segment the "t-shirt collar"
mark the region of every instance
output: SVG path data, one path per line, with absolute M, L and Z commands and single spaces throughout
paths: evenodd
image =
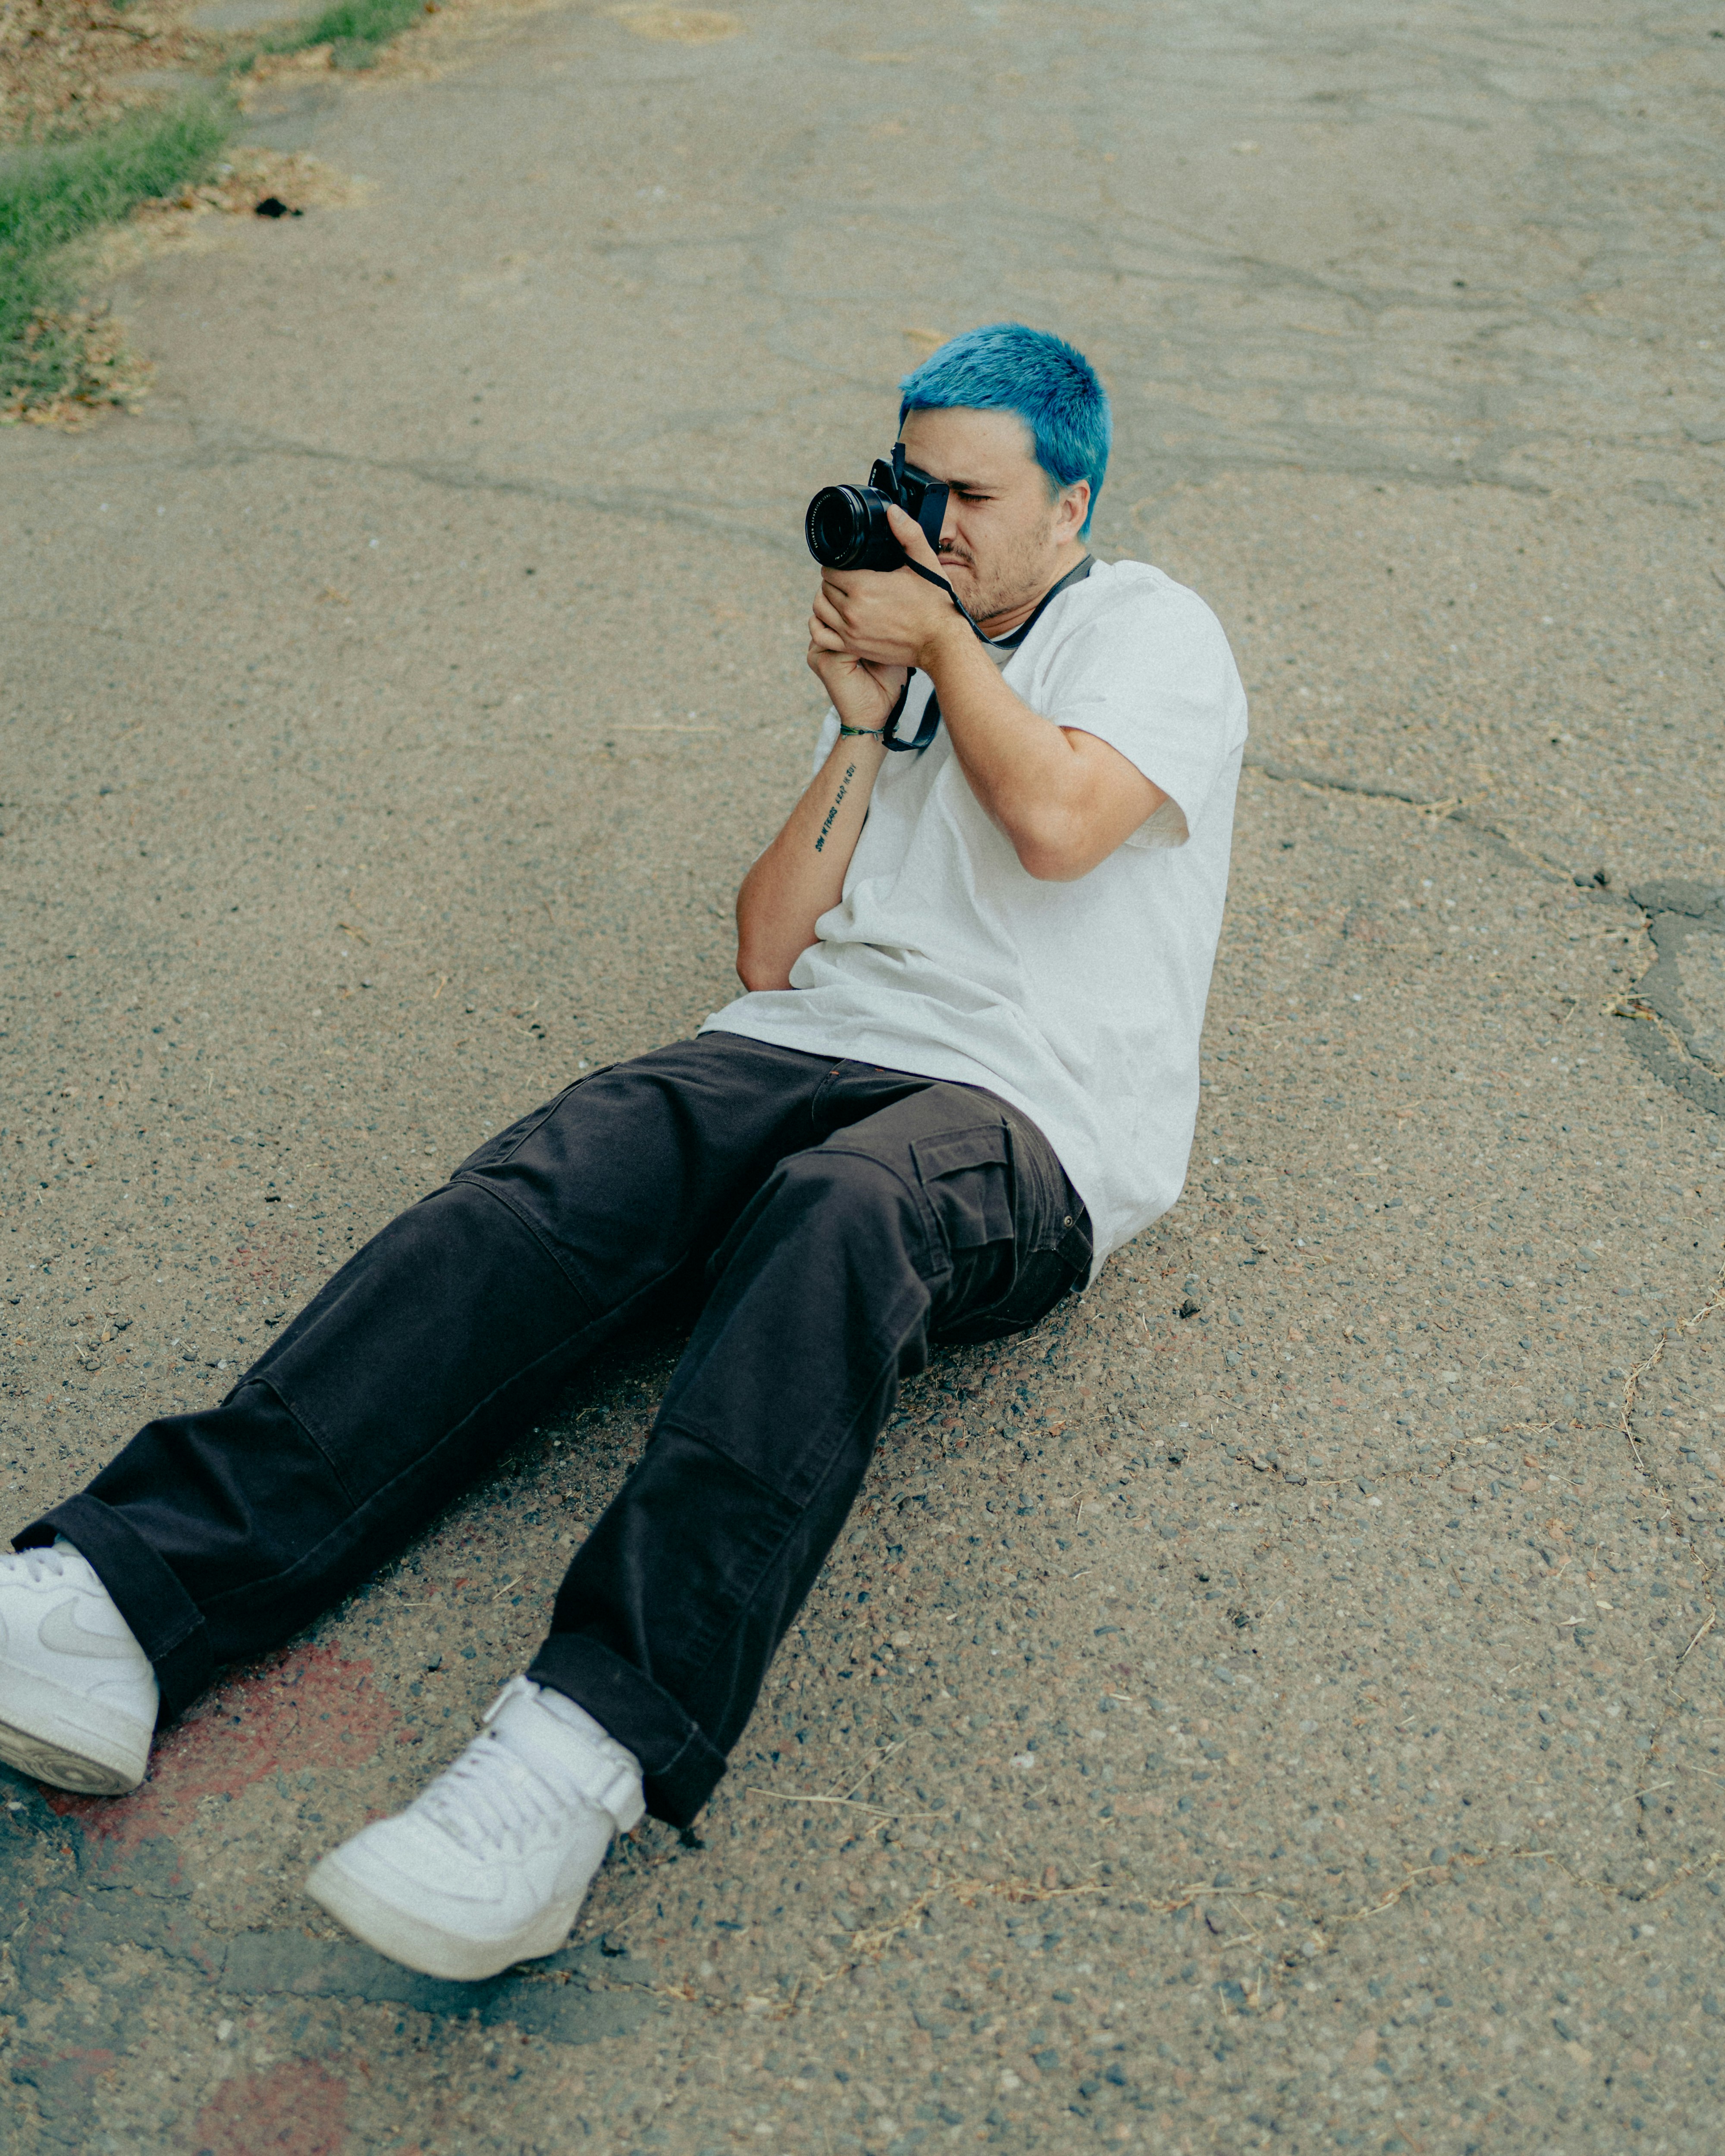
M 983 639 L 984 644 L 992 654 L 1009 655 L 1023 644 L 1053 600 L 1067 588 L 1087 578 L 1095 565 L 1095 557 L 1086 556 L 1045 593 L 1029 617 L 1018 629 L 999 639 Z

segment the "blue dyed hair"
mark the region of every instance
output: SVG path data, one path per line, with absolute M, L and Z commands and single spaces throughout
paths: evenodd
M 902 380 L 899 424 L 912 410 L 955 408 L 1011 411 L 1022 418 L 1032 438 L 1035 460 L 1050 479 L 1051 495 L 1081 479 L 1091 485 L 1089 507 L 1080 536 L 1086 536 L 1106 473 L 1111 440 L 1111 415 L 1106 393 L 1090 362 L 1075 347 L 1051 334 L 1015 323 L 1004 322 L 972 329 L 948 341 Z

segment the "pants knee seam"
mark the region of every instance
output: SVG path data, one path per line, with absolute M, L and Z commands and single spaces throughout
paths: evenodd
M 769 1575 L 798 1526 L 818 1500 L 821 1486 L 819 1482 L 806 1500 L 797 1503 L 794 1515 L 758 1569 L 754 1582 L 733 1616 L 713 1641 L 706 1661 L 689 1674 L 687 1689 L 697 1692 L 701 1683 L 755 1601 L 763 1579 Z M 865 1391 L 864 1399 L 836 1440 L 823 1483 L 834 1471 L 834 1464 L 842 1457 L 845 1441 L 865 1412 L 865 1403 L 873 1392 Z M 744 1474 L 752 1483 L 766 1489 L 768 1486 L 696 1432 L 681 1432 L 724 1459 L 727 1466 Z M 772 1491 L 772 1495 L 783 1500 L 783 1492 Z M 896 1361 L 896 1355 L 884 1359 Z
M 285 1412 L 305 1435 L 317 1453 L 351 1509 L 357 1509 L 362 1502 L 353 1491 L 316 1425 L 290 1400 L 273 1378 L 266 1373 L 249 1379 L 270 1392 Z
M 404 1484 L 425 1473 L 430 1463 L 439 1459 L 505 1387 L 499 1387 L 472 1407 L 460 1422 L 443 1434 L 424 1453 L 364 1498 L 357 1498 L 305 1419 L 271 1379 L 262 1377 L 254 1381 L 268 1387 L 297 1426 L 304 1430 L 347 1501 L 349 1509 L 345 1517 L 311 1549 L 301 1552 L 293 1563 L 263 1578 L 254 1578 L 202 1605 L 206 1613 L 218 1613 L 228 1604 L 291 1581 L 296 1573 L 318 1559 L 321 1553 L 345 1537 L 352 1538 L 359 1521 L 386 1507 L 390 1498 Z M 569 1353 L 572 1343 L 593 1329 L 591 1324 L 578 1328 L 526 1369 L 515 1373 L 507 1383 L 517 1383 L 545 1363 Z
M 459 1170 L 450 1178 L 450 1188 L 458 1183 L 482 1194 L 506 1210 L 565 1281 L 591 1322 L 596 1322 L 606 1314 L 596 1305 L 584 1286 L 576 1279 L 555 1248 L 546 1240 L 531 1218 L 494 1186 L 484 1179 L 481 1172 Z M 661 1285 L 675 1272 L 675 1266 L 651 1283 L 645 1293 Z

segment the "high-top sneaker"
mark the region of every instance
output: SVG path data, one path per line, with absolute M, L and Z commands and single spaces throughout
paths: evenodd
M 307 1893 L 358 1938 L 404 1965 L 434 1977 L 478 1981 L 521 1961 L 552 1953 L 563 1944 L 614 1833 L 633 1828 L 644 1810 L 639 1763 L 578 1704 L 524 1676 L 515 1677 L 486 1712 L 480 1734 L 403 1813 L 367 1826 L 319 1861 L 307 1879 Z

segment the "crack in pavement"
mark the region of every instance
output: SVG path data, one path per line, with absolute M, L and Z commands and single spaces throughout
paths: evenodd
M 1663 1361 L 1673 1328 L 1663 1329 L 1650 1353 L 1630 1368 L 1625 1381 L 1618 1425 L 1636 1469 L 1661 1502 L 1661 1524 L 1671 1523 L 1673 1540 L 1681 1543 L 1694 1569 L 1705 1614 L 1704 1621 L 1677 1656 L 1663 1704 L 1664 1712 L 1651 1735 L 1647 1749 L 1647 1773 L 1651 1774 L 1655 1761 L 1686 1771 L 1706 1773 L 1682 1760 L 1662 1758 L 1661 1748 L 1673 1723 L 1684 1711 L 1696 1711 L 1692 1697 L 1679 1691 L 1679 1673 L 1692 1651 L 1716 1628 L 1719 1613 L 1715 1592 L 1715 1569 L 1702 1554 L 1696 1541 L 1676 1526 L 1672 1491 L 1663 1476 L 1649 1461 L 1634 1429 L 1634 1418 L 1643 1380 Z M 1725 1265 L 1722 1267 L 1702 1306 L 1674 1329 L 1679 1339 L 1686 1339 L 1725 1305 Z M 1645 1808 L 1640 1800 L 1653 1791 L 1644 1776 L 1636 1794 L 1640 1815 L 1636 1821 L 1636 1839 L 1646 1840 Z
M 1627 1019 L 1654 1022 L 1651 1034 L 1634 1023 L 1627 1037 L 1632 1050 L 1653 1074 L 1693 1105 L 1725 1119 L 1725 1075 L 1697 1048 L 1697 1029 L 1683 998 L 1682 966 L 1685 950 L 1697 936 L 1717 937 L 1725 949 L 1725 891 L 1692 881 L 1675 880 L 1636 886 L 1630 894 L 1645 916 L 1645 932 L 1656 956 L 1633 987 L 1629 1010 L 1609 1010 L 1609 1014 Z
M 799 559 L 807 552 L 799 538 L 708 510 L 672 490 L 634 483 L 626 490 L 586 487 L 560 481 L 488 473 L 471 464 L 424 457 L 377 458 L 259 430 L 223 426 L 207 429 L 190 421 L 195 448 L 161 460 L 170 468 L 190 471 L 276 457 L 413 479 L 426 485 L 460 492 L 494 493 L 556 503 L 639 523 L 644 516 L 658 516 L 730 542 L 746 543 L 765 552 Z
M 1435 824 L 1452 823 L 1492 842 L 1505 856 L 1546 880 L 1575 885 L 1592 900 L 1636 910 L 1656 956 L 1639 980 L 1601 1006 L 1601 1014 L 1630 1024 L 1626 1044 L 1656 1077 L 1705 1111 L 1725 1120 L 1725 1076 L 1695 1048 L 1696 1028 L 1681 1000 L 1681 956 L 1685 942 L 1696 932 L 1725 936 L 1725 891 L 1689 880 L 1639 884 L 1621 893 L 1571 871 L 1548 855 L 1530 854 L 1499 826 L 1473 812 L 1480 796 L 1431 799 L 1403 788 L 1292 764 L 1260 752 L 1247 751 L 1242 763 L 1276 782 L 1296 784 L 1310 791 L 1385 800 L 1417 809 Z M 1653 1024 L 1652 1035 L 1642 1032 L 1637 1021 Z
M 1307 790 L 1390 801 L 1417 809 L 1434 824 L 1453 823 L 1489 841 L 1508 859 L 1549 881 L 1586 886 L 1574 873 L 1548 856 L 1529 853 L 1498 825 L 1474 812 L 1483 794 L 1431 798 L 1384 783 L 1361 780 L 1295 764 L 1260 752 L 1247 750 L 1242 765 L 1277 782 L 1296 784 Z M 1598 888 L 1594 894 L 1620 904 L 1628 902 L 1620 894 Z

